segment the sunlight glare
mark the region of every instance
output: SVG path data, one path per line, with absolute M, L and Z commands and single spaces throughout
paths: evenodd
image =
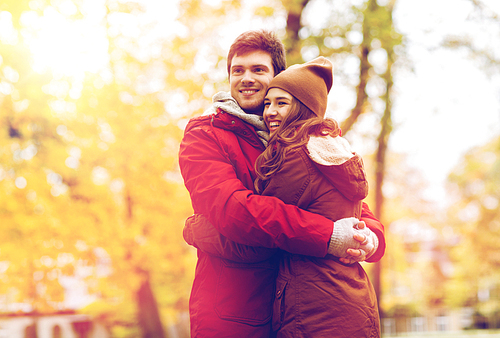
M 61 76 L 81 76 L 86 72 L 96 73 L 105 67 L 108 61 L 108 44 L 105 29 L 94 20 L 90 22 L 89 18 L 74 20 L 69 19 L 52 7 L 48 7 L 43 11 L 43 16 L 39 16 L 34 12 L 26 13 L 24 23 L 28 25 L 31 34 L 27 37 L 28 44 L 33 54 L 33 70 L 39 73 L 49 70 Z M 66 11 L 71 11 L 71 8 L 66 8 Z
M 15 45 L 18 41 L 17 33 L 13 26 L 12 21 L 12 13 L 5 11 L 0 11 L 0 42 L 6 44 Z M 2 59 L 0 57 L 0 65 Z

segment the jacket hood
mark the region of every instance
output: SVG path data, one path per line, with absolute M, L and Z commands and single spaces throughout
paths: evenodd
M 338 191 L 348 199 L 352 201 L 361 200 L 367 196 L 368 192 L 368 184 L 362 158 L 351 151 L 349 143 L 343 138 L 339 136 L 334 138 L 330 136 L 319 137 L 311 136 L 307 145 L 308 154 L 317 168 L 318 168 Z

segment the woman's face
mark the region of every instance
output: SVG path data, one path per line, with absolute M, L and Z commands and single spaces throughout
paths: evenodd
M 264 110 L 263 114 L 264 120 L 269 130 L 271 135 L 276 131 L 284 119 L 288 114 L 290 110 L 293 98 L 291 94 L 281 89 L 277 88 L 272 88 L 268 91 L 264 101 Z

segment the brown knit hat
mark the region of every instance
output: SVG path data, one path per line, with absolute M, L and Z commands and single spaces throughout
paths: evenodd
M 327 96 L 333 84 L 333 67 L 331 62 L 327 59 L 323 57 L 319 57 L 304 64 L 291 66 L 273 78 L 267 90 L 274 88 L 278 88 L 288 92 L 310 109 L 319 117 L 324 117 L 327 105 Z

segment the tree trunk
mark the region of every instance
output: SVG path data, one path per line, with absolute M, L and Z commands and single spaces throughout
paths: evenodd
M 302 13 L 307 4 L 308 4 L 309 0 L 301 0 L 299 1 L 292 1 L 287 7 L 288 14 L 287 15 L 287 27 L 286 25 L 287 36 L 285 40 L 285 44 L 287 52 L 287 59 L 290 65 L 304 62 L 301 55 L 301 46 L 299 32 L 302 27 L 301 21 Z
M 142 332 L 142 338 L 165 338 L 165 336 L 163 328 L 158 309 L 158 306 L 152 290 L 149 278 L 149 275 L 145 274 L 144 278 L 137 292 L 138 314 L 138 319 Z
M 142 338 L 163 338 L 165 337 L 157 303 L 150 283 L 150 273 L 139 268 L 136 269 L 142 278 L 141 284 L 136 293 L 136 297 L 138 312 L 137 316 L 138 322 L 142 332 Z M 129 190 L 127 188 L 125 199 L 126 199 L 127 215 L 127 221 L 132 222 L 134 217 L 133 208 L 133 200 Z M 133 250 L 129 247 L 127 254 L 129 259 L 133 254 Z
M 384 198 L 383 191 L 383 185 L 385 177 L 386 167 L 386 156 L 388 145 L 390 135 L 393 129 L 392 120 L 392 101 L 391 97 L 393 84 L 393 74 L 392 74 L 395 55 L 392 43 L 384 47 L 387 54 L 387 68 L 383 77 L 386 84 L 386 90 L 383 99 L 385 103 L 385 108 L 384 113 L 381 119 L 381 130 L 377 140 L 378 144 L 376 155 L 375 170 L 375 206 L 374 213 L 377 218 L 382 221 L 384 216 L 383 213 Z M 381 288 L 381 280 L 382 260 L 375 264 L 373 272 L 373 283 L 379 306 L 379 313 L 381 314 L 380 308 Z M 393 27 L 392 16 L 392 12 L 395 0 L 386 8 L 389 12 L 390 26 Z
M 369 72 L 372 67 L 368 59 L 371 48 L 372 39 L 373 39 L 371 32 L 370 18 L 377 9 L 378 5 L 376 0 L 369 0 L 367 7 L 364 12 L 363 25 L 363 39 L 360 46 L 360 53 L 359 57 L 360 61 L 359 76 L 359 82 L 356 88 L 357 95 L 355 107 L 351 111 L 350 116 L 342 123 L 341 127 L 343 134 L 347 133 L 355 123 L 360 115 L 365 112 L 368 100 L 368 96 L 366 92 L 366 88 L 369 78 Z

